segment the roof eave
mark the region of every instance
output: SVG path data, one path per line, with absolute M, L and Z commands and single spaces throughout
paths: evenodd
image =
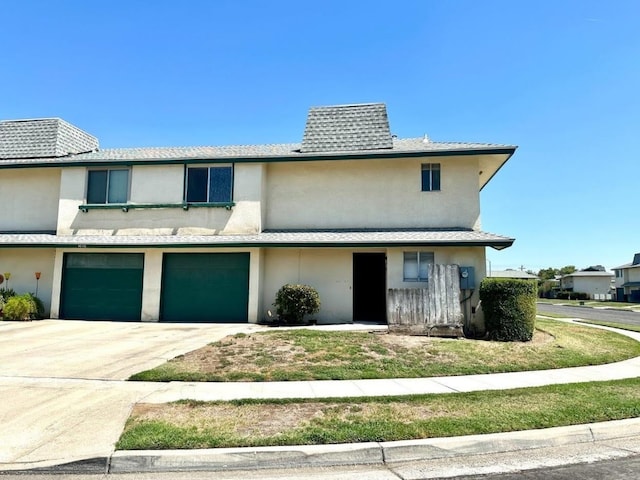
M 294 155 L 252 156 L 187 156 L 176 158 L 118 159 L 110 160 L 105 158 L 85 160 L 74 158 L 84 154 L 72 155 L 62 158 L 66 160 L 44 162 L 39 159 L 31 159 L 25 158 L 13 159 L 5 158 L 0 160 L 0 169 L 72 167 L 85 167 L 123 165 L 167 164 L 206 163 L 245 163 L 310 161 L 357 160 L 402 158 L 437 157 L 479 155 L 493 155 L 506 154 L 507 157 L 500 167 L 512 156 L 517 147 L 512 146 L 498 147 L 451 149 L 447 150 L 417 150 L 405 151 L 385 150 L 375 151 L 318 153 L 310 154 L 298 153 Z M 16 163 L 2 163 L 3 160 L 16 160 Z M 496 174 L 496 170 L 485 184 Z

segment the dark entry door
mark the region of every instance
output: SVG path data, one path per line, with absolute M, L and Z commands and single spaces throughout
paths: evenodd
M 353 317 L 354 321 L 365 321 L 386 322 L 386 255 L 383 253 L 353 253 Z

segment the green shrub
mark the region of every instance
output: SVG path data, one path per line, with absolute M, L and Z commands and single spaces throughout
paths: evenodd
M 588 300 L 590 296 L 586 293 L 580 292 L 575 292 L 561 291 L 556 293 L 556 298 L 559 299 L 582 300 Z
M 501 341 L 531 341 L 535 327 L 536 309 L 536 299 L 537 287 L 536 283 L 526 280 L 487 278 L 482 281 L 480 288 L 480 297 L 485 318 L 486 329 L 491 339 Z
M 313 287 L 306 285 L 300 285 L 286 284 L 277 292 L 274 305 L 280 320 L 285 323 L 296 324 L 301 324 L 305 314 L 313 314 L 318 312 L 321 304 L 318 293 Z
M 34 304 L 34 310 L 32 313 L 32 319 L 40 319 L 44 318 L 44 313 L 45 309 L 42 300 L 33 293 L 28 293 L 24 295 L 30 297 Z
M 6 302 L 10 297 L 12 297 L 16 295 L 14 289 L 0 288 L 0 298 Z
M 8 320 L 18 320 L 23 321 L 32 319 L 32 315 L 36 312 L 37 308 L 35 303 L 29 294 L 10 297 L 6 302 L 3 310 L 4 318 Z

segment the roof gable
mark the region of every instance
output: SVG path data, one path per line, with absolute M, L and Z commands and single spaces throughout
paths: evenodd
M 92 151 L 98 149 L 98 140 L 82 130 L 59 118 L 46 118 L 42 119 L 0 121 L 0 158 L 55 158 Z
M 313 107 L 309 110 L 305 129 L 300 151 L 304 153 L 319 152 L 333 152 L 367 150 L 392 149 L 393 145 L 385 103 L 346 105 L 322 107 Z

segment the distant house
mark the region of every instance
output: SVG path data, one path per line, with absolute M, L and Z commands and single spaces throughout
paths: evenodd
M 539 277 L 524 271 L 512 269 L 505 270 L 494 270 L 490 272 L 488 276 L 492 278 L 506 278 L 511 279 L 534 280 L 538 280 Z
M 599 300 L 611 299 L 611 286 L 613 277 L 613 273 L 607 272 L 599 266 L 594 266 L 561 277 L 560 282 L 561 290 L 572 292 L 578 292 L 587 294 L 590 299 Z
M 636 253 L 631 263 L 619 266 L 614 268 L 616 293 L 616 300 L 621 301 L 637 302 L 640 303 L 640 253 Z

